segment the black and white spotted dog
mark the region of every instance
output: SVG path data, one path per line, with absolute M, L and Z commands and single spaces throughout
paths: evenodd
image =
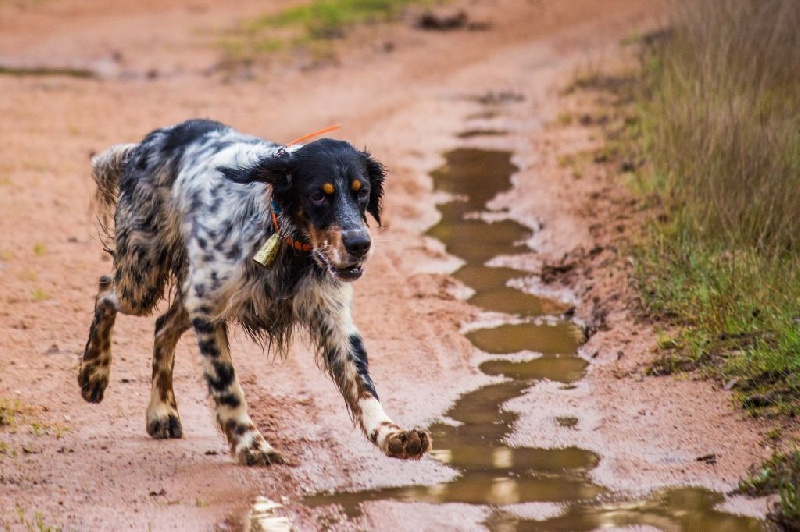
M 368 371 L 366 349 L 351 317 L 352 284 L 361 274 L 372 244 L 365 220 L 368 211 L 379 224 L 384 176 L 383 166 L 346 142 L 324 138 L 300 147 L 283 147 L 209 120 L 193 120 L 149 133 L 140 144 L 115 145 L 92 160 L 104 229 L 114 241 L 114 277 L 103 276 L 78 379 L 84 400 L 99 404 L 108 385 L 111 357 L 110 338 L 117 313 L 142 315 L 150 313 L 172 284 L 175 295 L 167 312 L 156 320 L 151 395 L 146 415 L 148 433 L 155 438 L 181 438 L 182 430 L 172 383 L 175 346 L 180 336 L 191 327 L 195 331 L 216 416 L 235 457 L 244 465 L 282 463 L 282 457 L 263 437 L 248 416 L 245 398 L 232 365 L 227 336 L 227 323 L 238 322 L 249 334 L 285 355 L 295 325 L 307 331 L 325 367 L 344 397 L 348 410 L 368 438 L 390 457 L 418 459 L 431 447 L 430 434 L 418 430 L 404 431 L 386 417 Z M 276 255 L 259 263 L 253 257 L 267 246 Z M 110 214 L 114 208 L 114 230 L 110 230 Z

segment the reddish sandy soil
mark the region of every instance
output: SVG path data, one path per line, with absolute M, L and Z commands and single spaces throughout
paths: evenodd
M 232 338 L 233 356 L 257 425 L 293 465 L 254 470 L 233 464 L 212 419 L 194 339 L 189 333 L 178 346 L 175 384 L 186 437 L 178 441 L 154 441 L 146 435 L 144 411 L 148 398 L 153 319 L 120 317 L 115 330 L 112 381 L 101 406 L 84 404 L 76 383 L 77 361 L 85 343 L 98 276 L 109 272 L 90 209 L 89 154 L 115 142 L 135 142 L 151 129 L 192 117 L 211 117 L 282 143 L 335 122 L 344 125 L 337 136 L 367 147 L 391 169 L 386 201 L 387 226 L 376 233 L 378 249 L 356 288 L 355 317 L 370 350 L 371 368 L 389 415 L 404 426 L 424 426 L 437 419 L 459 395 L 489 381 L 474 367 L 475 350 L 459 331 L 476 313 L 456 296 L 459 287 L 447 274 L 457 265 L 423 231 L 437 220 L 428 174 L 461 130 L 485 127 L 508 129 L 512 134 L 492 142 L 516 152 L 515 192 L 499 199 L 521 220 L 543 222 L 526 265 L 533 271 L 577 249 L 591 249 L 599 237 L 592 224 L 614 222 L 592 194 L 608 187 L 603 171 L 576 181 L 557 162 L 560 154 L 591 147 L 591 131 L 575 127 L 545 127 L 565 108 L 557 93 L 583 64 L 614 56 L 619 40 L 653 24 L 662 3 L 655 0 L 479 0 L 462 4 L 474 20 L 492 22 L 490 31 L 420 32 L 408 21 L 360 30 L 340 44 L 338 64 L 304 68 L 304 58 L 284 57 L 233 74 L 219 69 L 219 36 L 242 20 L 295 2 L 185 0 L 126 3 L 97 0 L 4 1 L 0 1 L 0 65 L 15 67 L 67 67 L 92 69 L 101 79 L 79 79 L 66 76 L 0 76 L 0 405 L 16 414 L 0 420 L 0 523 L 12 529 L 43 524 L 68 529 L 207 529 L 239 523 L 255 495 L 287 503 L 283 511 L 302 530 L 331 524 L 297 502 L 308 492 L 442 481 L 455 473 L 432 458 L 408 464 L 383 457 L 352 426 L 338 392 L 316 365 L 308 346 L 298 341 L 287 361 L 272 361 L 241 333 Z M 764 450 L 764 430 L 733 409 L 728 395 L 698 380 L 642 377 L 641 369 L 652 356 L 653 333 L 632 321 L 623 303 L 609 306 L 611 331 L 598 333 L 582 351 L 591 361 L 589 374 L 571 394 L 555 393 L 546 382 L 509 405 L 522 413 L 511 443 L 544 446 L 581 445 L 602 455 L 594 479 L 616 490 L 645 491 L 666 485 L 690 484 L 728 490 Z M 477 526 L 483 513 L 469 507 L 419 505 L 410 513 L 388 502 L 366 508 L 365 528 Z M 595 267 L 591 276 L 570 281 L 581 315 L 589 315 L 594 294 L 607 299 L 624 290 L 624 270 Z M 524 99 L 499 106 L 495 119 L 468 118 L 486 110 L 473 97 L 511 91 Z M 552 418 L 572 414 L 581 420 L 576 430 L 559 429 Z M 715 453 L 716 465 L 695 460 Z

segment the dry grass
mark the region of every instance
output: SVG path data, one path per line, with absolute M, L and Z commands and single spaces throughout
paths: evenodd
M 658 175 L 679 205 L 684 206 L 684 222 L 703 237 L 737 246 L 751 246 L 763 253 L 773 255 L 800 250 L 800 108 L 800 3 L 795 0 L 703 0 L 676 3 L 672 37 L 655 56 L 650 66 L 653 98 L 647 138 Z
M 658 372 L 698 368 L 733 389 L 740 403 L 754 415 L 774 419 L 778 425 L 792 425 L 800 410 L 800 2 L 794 0 L 686 0 L 674 3 L 672 26 L 667 39 L 657 39 L 645 55 L 644 68 L 646 91 L 643 100 L 642 143 L 649 165 L 639 176 L 639 185 L 657 198 L 664 208 L 640 254 L 640 279 L 645 300 L 652 313 L 683 331 L 670 340 L 663 362 L 653 369 Z M 800 467 L 786 467 L 777 481 L 764 483 L 781 493 L 781 503 L 771 518 L 785 526 L 800 526 Z M 763 479 L 769 479 L 777 468 L 764 466 Z

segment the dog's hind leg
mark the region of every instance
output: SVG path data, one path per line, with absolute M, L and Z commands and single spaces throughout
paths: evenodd
M 96 298 L 95 311 L 78 378 L 83 397 L 87 402 L 100 403 L 109 381 L 111 359 L 111 335 L 117 312 L 129 315 L 143 315 L 151 312 L 161 298 L 170 272 L 170 254 L 164 251 L 170 248 L 165 245 L 158 228 L 157 205 L 152 191 L 143 186 L 133 192 L 121 193 L 115 216 L 115 230 L 114 277 L 101 276 L 99 293 Z
M 126 270 L 117 266 L 114 280 L 108 276 L 101 276 L 99 283 L 99 291 L 95 300 L 95 311 L 86 346 L 81 361 L 78 380 L 83 398 L 88 402 L 99 403 L 103 400 L 104 392 L 109 382 L 111 359 L 111 338 L 117 314 L 138 315 L 146 314 L 154 307 L 161 295 L 161 287 L 153 288 L 151 284 L 146 284 L 147 278 L 140 276 L 133 276 Z M 159 274 L 158 279 L 162 286 L 165 274 Z M 136 287 L 136 291 L 130 290 L 131 285 Z M 136 285 L 137 278 L 142 285 Z M 144 269 L 148 272 L 146 263 Z
M 111 357 L 111 336 L 118 309 L 112 278 L 103 275 L 99 282 L 99 291 L 96 297 L 94 316 L 90 329 L 89 336 L 82 359 L 78 379 L 81 389 L 82 396 L 87 402 L 100 403 L 109 381 Z
M 175 347 L 181 336 L 190 326 L 189 319 L 181 298 L 177 298 L 166 312 L 157 319 L 155 327 L 152 369 L 152 379 L 151 396 L 146 415 L 146 427 L 148 434 L 157 439 L 172 438 L 181 438 L 183 434 L 181 421 L 177 409 L 177 404 L 173 386 L 173 375 Z
M 349 285 L 311 289 L 297 304 L 296 311 L 307 325 L 322 354 L 326 368 L 345 399 L 348 409 L 366 436 L 388 456 L 403 459 L 420 459 L 431 447 L 431 438 L 428 432 L 420 430 L 403 430 L 386 415 L 380 402 L 368 369 L 367 353 L 362 338 L 352 321 L 350 309 L 353 289 Z
M 204 367 L 208 387 L 215 404 L 217 422 L 224 433 L 231 448 L 231 452 L 242 465 L 266 465 L 285 462 L 283 458 L 264 438 L 257 429 L 249 416 L 243 391 L 235 375 L 229 348 L 226 323 L 222 322 L 213 322 L 201 311 L 191 312 L 191 323 L 196 333 Z

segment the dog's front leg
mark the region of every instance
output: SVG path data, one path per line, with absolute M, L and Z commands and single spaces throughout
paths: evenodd
M 262 436 L 252 421 L 248 413 L 244 393 L 235 374 L 229 349 L 226 326 L 224 322 L 212 322 L 200 311 L 191 312 L 192 318 L 191 323 L 195 330 L 202 358 L 209 391 L 215 402 L 217 422 L 224 433 L 234 456 L 242 465 L 267 465 L 275 463 L 284 463 L 284 459 Z
M 306 323 L 313 339 L 319 347 L 325 366 L 344 398 L 348 409 L 366 436 L 388 456 L 405 459 L 418 459 L 432 447 L 429 432 L 418 430 L 403 430 L 387 416 L 380 402 L 368 369 L 367 353 L 362 338 L 352 321 L 351 313 L 352 287 L 347 284 L 315 286 L 306 292 L 306 296 L 296 301 L 296 310 L 300 318 Z

